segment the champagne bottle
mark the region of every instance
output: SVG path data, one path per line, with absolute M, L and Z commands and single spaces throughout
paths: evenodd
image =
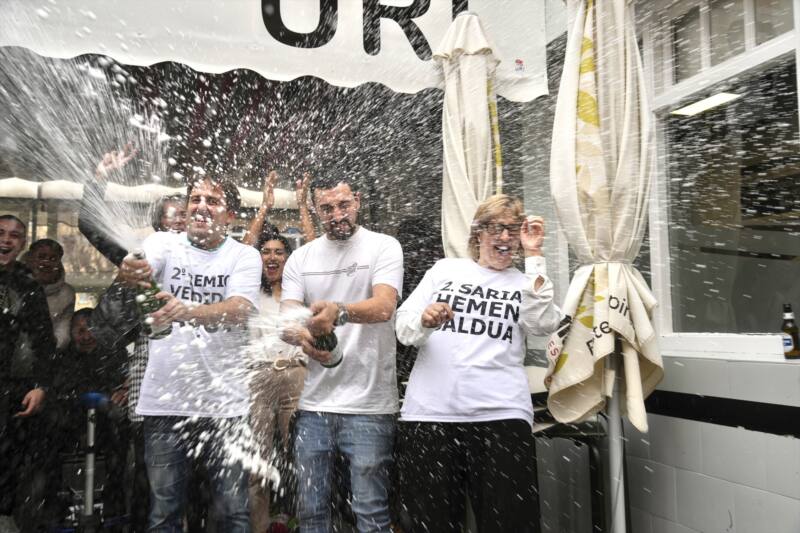
M 798 330 L 791 304 L 783 304 L 783 317 L 782 332 L 784 352 L 785 358 L 790 359 L 800 359 L 800 343 L 798 340 Z
M 150 339 L 161 339 L 172 333 L 172 324 L 170 323 L 159 326 L 153 326 L 154 319 L 148 315 L 161 309 L 167 302 L 155 297 L 157 293 L 161 292 L 161 288 L 151 278 L 149 287 L 136 287 L 137 294 L 135 298 L 142 322 L 143 331 Z M 137 260 L 145 260 L 145 255 L 143 250 L 135 250 L 132 254 Z
M 343 358 L 343 354 L 341 348 L 338 344 L 338 339 L 334 332 L 330 332 L 330 333 L 315 337 L 313 345 L 316 349 L 330 352 L 331 356 L 327 363 L 319 363 L 326 368 L 333 368 L 339 365 Z

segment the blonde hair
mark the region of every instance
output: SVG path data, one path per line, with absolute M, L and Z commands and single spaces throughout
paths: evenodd
M 479 205 L 473 218 L 470 229 L 470 234 L 468 242 L 469 253 L 473 260 L 477 261 L 479 257 L 479 233 L 483 228 L 484 225 L 497 218 L 508 215 L 515 218 L 517 223 L 521 223 L 524 218 L 524 211 L 522 203 L 518 198 L 504 194 L 498 194 L 489 197 Z

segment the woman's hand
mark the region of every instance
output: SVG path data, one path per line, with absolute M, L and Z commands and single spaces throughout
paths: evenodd
M 522 223 L 520 238 L 520 242 L 526 257 L 542 255 L 542 247 L 545 235 L 544 226 L 544 221 L 542 217 L 534 216 L 528 216 Z
M 269 173 L 264 185 L 262 195 L 262 202 L 261 207 L 267 211 L 271 210 L 274 205 L 274 188 L 278 178 L 278 174 L 275 170 L 269 171 Z
M 302 180 L 297 180 L 295 189 L 296 199 L 297 205 L 299 209 L 307 208 L 308 193 L 311 179 L 310 173 L 304 172 Z
M 442 302 L 436 302 L 427 306 L 423 312 L 421 318 L 422 325 L 426 328 L 437 328 L 455 316 L 449 304 Z

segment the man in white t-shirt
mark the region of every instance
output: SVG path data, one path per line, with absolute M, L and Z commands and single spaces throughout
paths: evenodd
M 239 192 L 234 184 L 200 177 L 188 188 L 187 229 L 185 233 L 157 232 L 143 242 L 146 261 L 126 257 L 121 266 L 123 277 L 127 282 L 154 280 L 162 290 L 156 297 L 167 301 L 162 308 L 151 314 L 154 329 L 163 324 L 172 324 L 172 331 L 167 337 L 150 340 L 150 352 L 136 412 L 144 417 L 145 457 L 150 485 L 149 531 L 181 531 L 186 502 L 187 481 L 192 457 L 204 461 L 209 477 L 218 532 L 249 532 L 248 480 L 238 459 L 227 456 L 233 441 L 246 425 L 249 403 L 246 366 L 242 353 L 248 338 L 243 326 L 258 303 L 262 264 L 258 251 L 227 237 L 228 225 L 234 220 L 240 204 Z
M 398 401 L 395 373 L 396 344 L 393 328 L 397 296 L 402 292 L 403 260 L 400 244 L 393 238 L 356 225 L 361 198 L 347 179 L 318 179 L 311 186 L 312 198 L 325 235 L 300 248 L 290 256 L 285 266 L 282 285 L 282 310 L 307 304 L 314 315 L 306 326 L 286 335 L 286 340 L 301 347 L 311 359 L 297 414 L 295 449 L 295 463 L 298 473 L 298 509 L 302 532 L 310 533 L 331 531 L 331 500 L 332 458 L 337 450 L 349 459 L 353 509 L 359 532 L 390 532 L 390 518 L 388 506 L 389 478 Z M 334 327 L 343 358 L 335 366 L 330 353 L 314 348 L 314 338 L 331 331 Z

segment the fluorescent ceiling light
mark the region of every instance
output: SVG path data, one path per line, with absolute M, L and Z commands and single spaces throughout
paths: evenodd
M 695 115 L 720 105 L 730 102 L 739 98 L 744 95 L 740 94 L 726 93 L 722 92 L 714 95 L 684 107 L 672 111 L 671 114 L 677 115 L 688 116 Z

